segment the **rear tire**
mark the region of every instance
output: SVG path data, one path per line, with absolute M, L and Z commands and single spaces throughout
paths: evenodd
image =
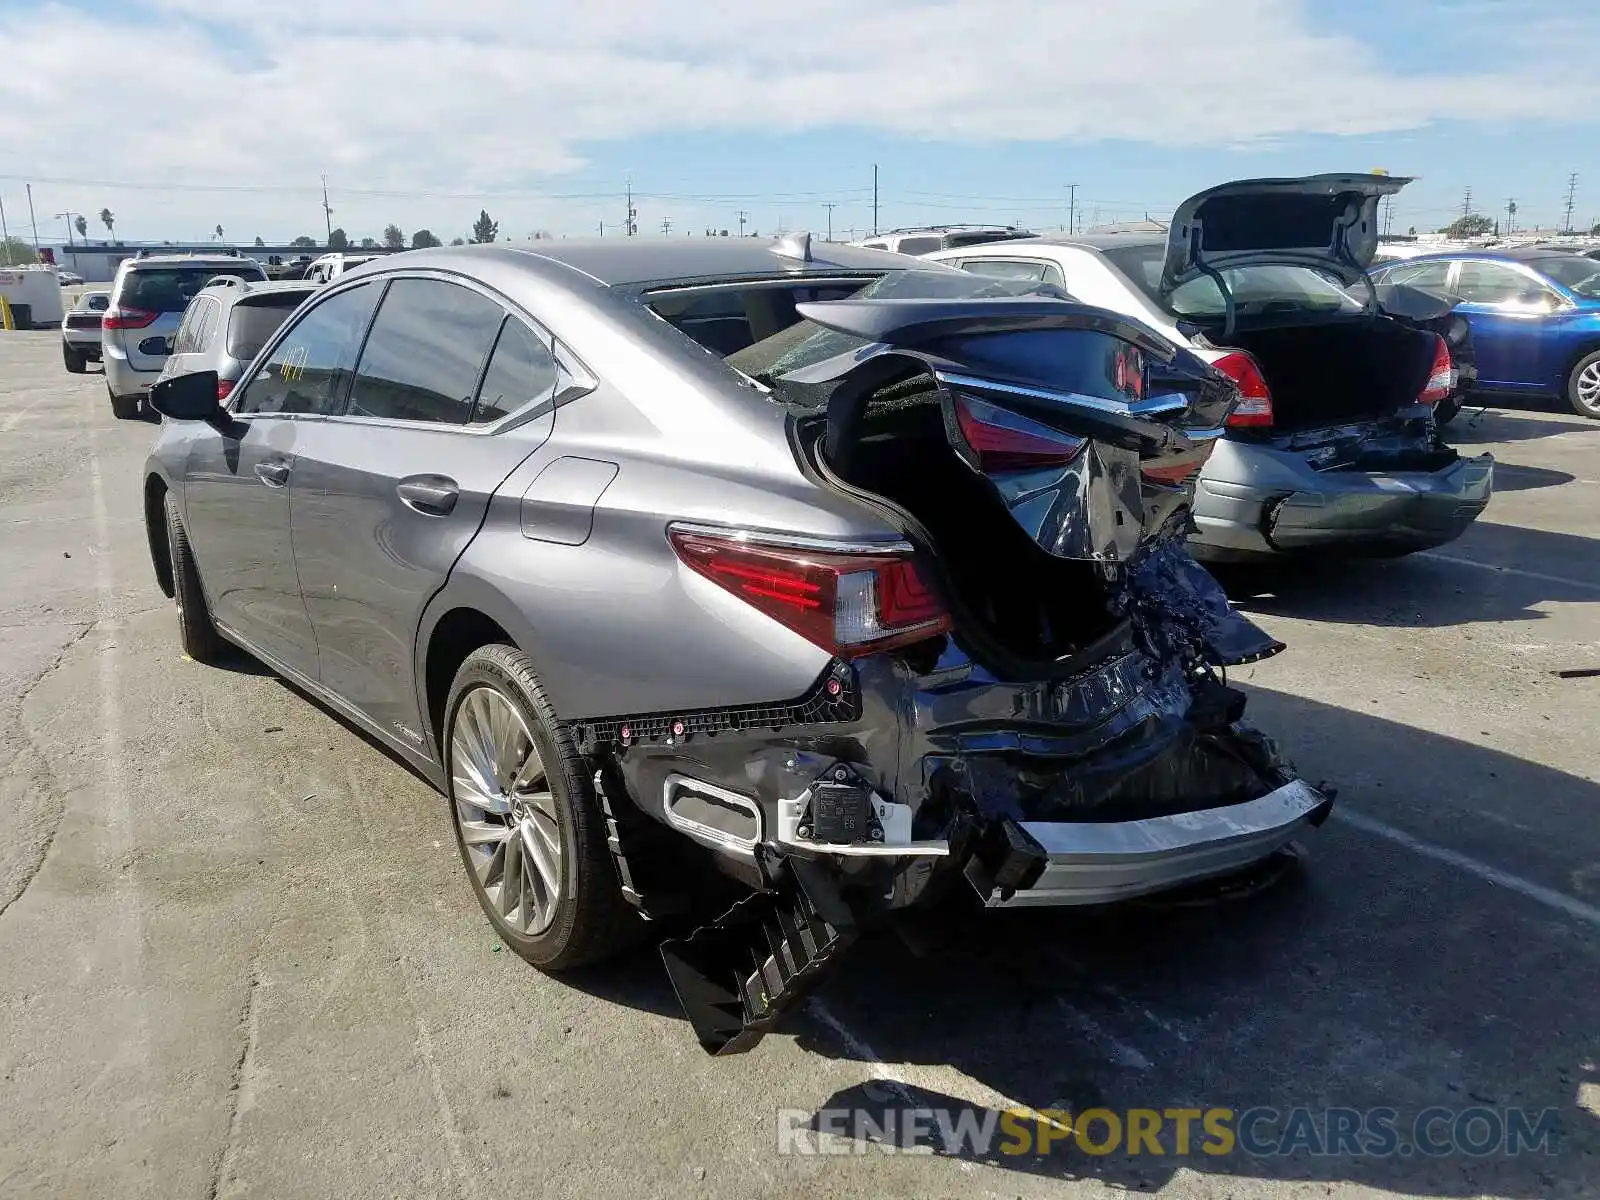
M 633 943 L 642 928 L 641 919 L 623 897 L 590 775 L 566 728 L 558 722 L 525 655 L 513 646 L 495 643 L 471 652 L 458 670 L 446 704 L 441 739 L 446 775 L 446 792 L 459 851 L 476 897 L 501 940 L 535 967 L 552 973 L 609 958 Z
M 121 420 L 129 420 L 138 418 L 140 400 L 138 396 L 120 397 L 112 392 L 108 383 L 107 389 L 112 411 L 115 418 Z
M 1600 419 L 1600 350 L 1585 356 L 1575 364 L 1567 380 L 1567 397 L 1574 410 L 1580 415 L 1593 419 Z
M 1450 423 L 1459 413 L 1463 406 L 1463 398 L 1459 395 L 1453 395 L 1435 405 L 1435 419 L 1436 425 L 1442 428 Z
M 64 342 L 63 347 L 63 357 L 65 368 L 69 373 L 82 374 L 86 372 L 87 357 L 83 352 L 76 350 Z
M 226 652 L 226 644 L 213 623 L 202 588 L 196 563 L 174 499 L 168 494 L 164 499 L 166 530 L 182 650 L 195 662 L 213 663 Z

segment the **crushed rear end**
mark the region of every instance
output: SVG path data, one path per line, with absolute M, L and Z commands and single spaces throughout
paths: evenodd
M 598 777 L 628 894 L 647 911 L 673 909 L 682 872 L 664 872 L 650 850 L 660 826 L 629 819 L 626 796 L 755 891 L 714 922 L 661 947 L 670 976 L 703 1045 L 714 1054 L 747 1050 L 867 926 L 960 889 L 986 906 L 1105 903 L 1233 872 L 1269 856 L 1328 813 L 1332 800 L 1300 780 L 1269 738 L 1244 721 L 1245 696 L 1222 680 L 1225 667 L 1269 657 L 1284 647 L 1238 614 L 1186 550 L 1191 482 L 1215 444 L 1237 392 L 1222 375 L 1131 321 L 1051 295 L 972 300 L 896 299 L 894 279 L 861 298 L 800 306 L 809 324 L 774 362 L 746 364 L 790 411 L 795 454 L 815 482 L 850 498 L 904 536 L 893 542 L 821 545 L 778 534 L 678 526 L 670 534 L 684 564 L 834 653 L 809 694 L 771 707 L 613 721 L 578 729 L 581 745 L 602 764 Z

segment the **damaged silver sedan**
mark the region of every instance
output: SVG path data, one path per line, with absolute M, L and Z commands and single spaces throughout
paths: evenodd
M 1298 778 L 1220 674 L 1283 647 L 1238 614 L 1184 548 L 1194 482 L 1239 395 L 1230 379 L 1133 320 L 1075 302 L 1050 285 L 997 280 L 801 236 L 779 242 L 561 243 L 539 252 L 492 246 L 398 254 L 342 275 L 288 319 L 224 403 L 206 373 L 158 383 L 151 402 L 165 418 L 145 476 L 145 510 L 157 580 L 177 601 L 184 649 L 201 662 L 241 646 L 387 744 L 446 792 L 468 880 L 499 936 L 538 968 L 555 971 L 602 959 L 628 944 L 649 920 L 694 911 L 705 878 L 738 880 L 749 894 L 660 952 L 700 1042 L 717 1054 L 749 1049 L 864 929 L 961 889 L 986 906 L 1099 904 L 1228 875 L 1269 857 L 1328 814 L 1332 800 Z

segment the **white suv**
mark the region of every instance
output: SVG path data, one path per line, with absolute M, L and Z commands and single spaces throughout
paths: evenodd
M 107 389 L 114 415 L 126 420 L 137 416 L 144 396 L 160 374 L 170 351 L 170 342 L 191 299 L 216 277 L 228 276 L 251 281 L 265 281 L 266 275 L 259 263 L 235 253 L 195 254 L 160 254 L 143 251 L 119 264 L 111 289 L 111 303 L 101 320 L 101 352 Z

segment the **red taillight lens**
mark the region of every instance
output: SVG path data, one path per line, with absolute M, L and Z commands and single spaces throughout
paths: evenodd
M 230 395 L 235 385 L 236 381 L 229 379 L 223 379 L 219 378 L 217 386 L 217 395 L 219 401 L 225 401 Z
M 1270 390 L 1257 362 L 1252 355 L 1244 351 L 1231 351 L 1210 364 L 1232 379 L 1239 390 L 1240 399 L 1225 423 L 1232 427 L 1264 427 L 1272 425 L 1274 417 Z
M 105 311 L 102 318 L 102 329 L 134 329 L 145 328 L 155 321 L 158 313 L 130 308 L 112 308 Z
M 668 535 L 677 554 L 687 566 L 819 646 L 840 657 L 854 657 L 925 639 L 948 630 L 951 622 L 937 596 L 926 587 L 909 556 L 825 552 L 754 542 L 733 532 L 723 535 L 672 529 Z
M 1065 465 L 1075 457 L 1085 444 L 1084 440 L 1021 416 L 1007 409 L 965 396 L 955 398 L 957 422 L 964 439 L 977 457 L 981 471 L 1018 471 Z
M 1435 333 L 1435 351 L 1429 377 L 1424 387 L 1417 397 L 1417 403 L 1432 405 L 1448 398 L 1456 384 L 1456 373 L 1446 340 Z

